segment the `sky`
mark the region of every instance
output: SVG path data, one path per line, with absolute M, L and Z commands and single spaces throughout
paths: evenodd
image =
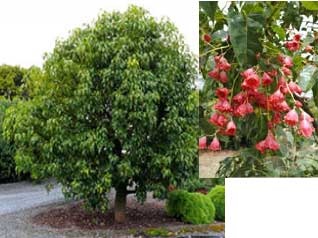
M 69 34 L 70 30 L 81 26 L 85 23 L 90 23 L 95 19 L 102 10 L 109 11 L 117 10 L 121 11 L 125 11 L 129 4 L 134 4 L 142 7 L 148 10 L 155 18 L 168 17 L 176 25 L 194 54 L 198 55 L 198 1 L 194 0 L 76 0 L 10 0 L 10 1 L 0 1 L 0 64 L 19 65 L 23 67 L 29 67 L 32 65 L 42 66 L 44 53 L 53 51 L 56 38 L 66 38 Z

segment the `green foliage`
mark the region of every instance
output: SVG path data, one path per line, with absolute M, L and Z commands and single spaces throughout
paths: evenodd
M 207 196 L 211 199 L 215 207 L 215 218 L 220 221 L 225 221 L 225 187 L 220 185 L 217 185 L 209 192 Z
M 256 52 L 262 52 L 262 45 L 260 41 L 264 34 L 263 29 L 265 21 L 264 16 L 253 12 L 247 15 L 245 15 L 238 11 L 234 4 L 229 8 L 228 19 L 228 29 L 231 42 L 235 55 L 240 66 L 245 68 L 256 64 Z
M 10 181 L 15 179 L 17 175 L 16 176 L 15 169 L 15 164 L 13 159 L 14 153 L 14 148 L 13 144 L 9 143 L 7 143 L 4 139 L 2 135 L 2 126 L 1 126 L 4 119 L 6 109 L 11 105 L 11 101 L 4 99 L 0 99 L 0 183 Z
M 166 208 L 168 215 L 175 217 L 187 222 L 194 224 L 206 224 L 214 222 L 215 212 L 215 208 L 210 198 L 202 194 L 198 193 L 190 193 L 186 191 L 182 190 L 176 190 L 168 194 L 168 199 L 166 204 Z
M 4 65 L 0 65 L 0 96 L 2 96 L 6 98 L 11 99 L 15 96 L 22 93 L 20 91 L 23 83 L 23 79 L 25 71 L 25 69 L 23 69 L 17 66 Z
M 120 188 L 135 184 L 137 196 L 141 202 L 145 199 L 147 191 L 152 190 L 156 193 L 164 193 L 169 184 L 180 185 L 194 174 L 196 161 L 197 99 L 194 88 L 194 80 L 196 76 L 195 63 L 176 28 L 171 22 L 164 20 L 157 21 L 143 9 L 132 6 L 125 12 L 102 13 L 94 23 L 83 28 L 74 30 L 68 39 L 57 42 L 53 52 L 47 55 L 44 67 L 43 87 L 32 100 L 20 103 L 9 111 L 4 124 L 6 138 L 14 142 L 17 147 L 16 159 L 18 170 L 31 171 L 33 177 L 38 178 L 53 176 L 64 186 L 63 190 L 66 195 L 84 200 L 92 208 L 105 210 L 107 206 L 107 194 L 111 187 Z

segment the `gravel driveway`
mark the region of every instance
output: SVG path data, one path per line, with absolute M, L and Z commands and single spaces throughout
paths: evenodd
M 125 234 L 121 231 L 103 230 L 79 230 L 76 228 L 62 229 L 56 230 L 56 229 L 44 226 L 38 226 L 30 222 L 32 217 L 53 207 L 63 206 L 68 203 L 64 198 L 61 192 L 61 187 L 56 185 L 48 194 L 45 188 L 45 184 L 35 185 L 25 182 L 20 183 L 10 184 L 4 185 L 0 185 L 0 238 L 100 238 L 104 237 L 125 238 L 131 238 L 134 236 Z M 224 232 L 219 233 L 210 233 L 214 235 L 222 235 L 213 237 L 224 237 Z M 114 196 L 113 192 L 110 193 Z
M 61 187 L 55 184 L 54 188 L 48 193 L 45 187 L 46 183 L 34 185 L 34 184 L 27 182 L 22 182 L 18 183 L 0 185 L 0 216 L 14 212 L 17 212 L 26 209 L 39 206 L 57 202 L 64 201 L 64 197 L 61 191 Z

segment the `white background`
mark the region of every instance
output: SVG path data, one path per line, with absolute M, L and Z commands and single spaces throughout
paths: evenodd
M 198 50 L 198 1 L 194 0 L 27 0 L 12 0 L 8 1 L 0 1 L 0 64 L 20 65 L 26 67 L 33 65 L 42 66 L 42 57 L 45 52 L 52 52 L 56 38 L 66 37 L 69 31 L 76 27 L 80 27 L 84 23 L 90 23 L 95 19 L 102 10 L 110 11 L 114 10 L 125 11 L 130 3 L 146 8 L 153 16 L 159 18 L 164 16 L 169 18 L 179 29 L 185 38 L 185 42 L 189 45 L 192 52 L 197 54 Z
M 318 179 L 316 178 L 256 178 L 232 179 L 226 179 L 226 238 L 318 238 Z

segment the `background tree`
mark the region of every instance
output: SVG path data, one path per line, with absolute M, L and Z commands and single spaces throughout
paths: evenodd
M 14 157 L 15 151 L 14 143 L 11 141 L 7 141 L 3 138 L 2 131 L 2 126 L 6 111 L 10 106 L 16 104 L 17 101 L 22 100 L 28 100 L 33 97 L 36 92 L 40 90 L 44 76 L 40 68 L 33 66 L 29 68 L 24 68 L 17 66 L 5 65 L 1 65 L 0 68 L 0 183 L 2 182 L 15 181 L 21 179 L 28 178 L 27 174 L 20 174 L 16 173 Z
M 147 191 L 153 191 L 158 195 L 164 196 L 169 185 L 179 186 L 196 171 L 197 165 L 196 151 L 197 99 L 194 88 L 194 80 L 196 76 L 195 63 L 176 28 L 172 23 L 166 20 L 157 21 L 141 8 L 132 6 L 124 13 L 114 12 L 101 14 L 96 22 L 81 29 L 75 29 L 68 39 L 57 42 L 54 51 L 48 55 L 44 66 L 45 76 L 43 91 L 30 101 L 21 103 L 9 109 L 5 122 L 5 135 L 9 140 L 13 140 L 17 147 L 16 159 L 18 168 L 22 171 L 30 171 L 34 177 L 54 176 L 63 186 L 63 190 L 66 195 L 75 198 L 83 199 L 89 207 L 104 211 L 107 207 L 107 195 L 111 187 L 116 188 L 115 209 L 115 221 L 122 222 L 125 218 L 126 197 L 128 193 L 135 192 L 140 202 L 145 200 Z M 133 191 L 126 189 L 130 185 L 134 185 Z

